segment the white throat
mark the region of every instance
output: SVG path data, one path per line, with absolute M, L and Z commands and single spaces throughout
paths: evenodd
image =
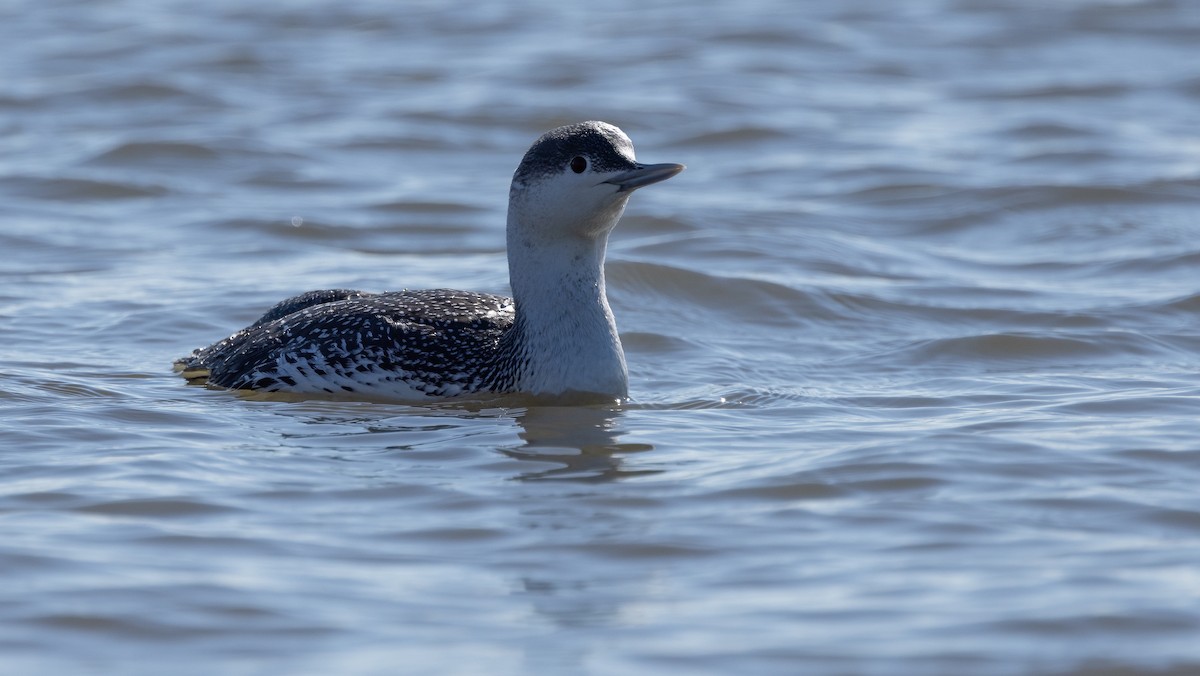
M 571 392 L 597 394 L 621 398 L 628 395 L 628 376 L 624 354 L 605 290 L 604 262 L 609 232 L 623 210 L 625 200 L 619 200 L 614 210 L 601 216 L 609 225 L 599 224 L 598 232 L 586 234 L 568 234 L 550 224 L 522 221 L 519 206 L 510 204 L 507 243 L 511 286 L 523 342 L 522 357 L 516 386 L 521 391 L 537 395 L 553 395 Z

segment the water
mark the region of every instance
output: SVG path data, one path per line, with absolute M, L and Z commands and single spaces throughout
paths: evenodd
M 0 656 L 6 673 L 354 674 L 907 673 L 1189 673 L 1200 669 L 1200 383 L 1200 57 L 1200 6 L 1187 0 L 800 2 L 524 4 L 466 9 L 434 3 L 38 2 L 0 8 L 0 569 Z M 508 178 L 528 144 L 548 127 L 594 118 L 622 125 L 646 162 L 686 162 L 688 172 L 636 195 L 610 247 L 609 290 L 630 361 L 632 402 L 618 407 L 475 408 L 257 399 L 187 386 L 170 372 L 170 360 L 245 325 L 278 299 L 307 289 L 452 287 L 506 292 L 503 225 Z

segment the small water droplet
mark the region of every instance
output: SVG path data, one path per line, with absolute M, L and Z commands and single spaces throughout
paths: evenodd
M 293 216 L 290 222 L 293 227 L 299 227 L 303 224 L 304 220 L 302 217 L 297 216 Z

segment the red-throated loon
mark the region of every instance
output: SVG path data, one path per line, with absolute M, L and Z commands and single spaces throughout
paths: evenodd
M 605 292 L 604 262 L 608 236 L 618 221 L 633 190 L 670 178 L 685 168 L 681 164 L 638 164 L 630 139 L 619 128 L 603 122 L 591 121 L 553 129 L 540 137 L 525 154 L 511 181 L 507 224 L 507 250 L 512 297 L 444 289 L 374 293 L 339 289 L 313 291 L 280 302 L 252 325 L 175 363 L 184 377 L 227 388 L 388 399 L 415 403 L 460 397 L 520 394 L 540 396 L 597 395 L 615 400 L 628 396 L 628 376 L 623 350 Z

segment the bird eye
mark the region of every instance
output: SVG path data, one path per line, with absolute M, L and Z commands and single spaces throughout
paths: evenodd
M 569 166 L 574 173 L 583 173 L 587 168 L 588 164 L 586 159 L 581 156 L 576 156 L 571 161 Z

